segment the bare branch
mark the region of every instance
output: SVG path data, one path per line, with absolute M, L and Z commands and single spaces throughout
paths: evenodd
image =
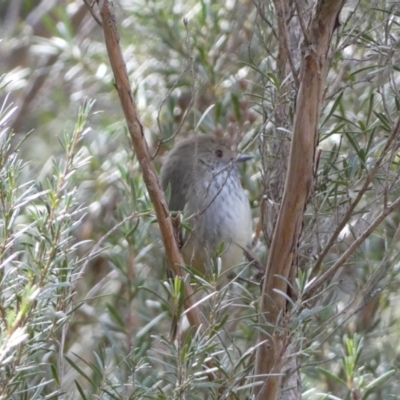
M 92 16 L 99 26 L 102 27 L 102 23 L 100 19 L 94 11 L 93 7 L 94 3 L 93 1 L 91 5 L 89 2 L 89 0 L 83 0 L 83 1 L 87 7 Z
M 111 3 L 107 0 L 97 0 L 100 8 L 100 12 L 106 45 L 115 80 L 115 86 L 118 92 L 121 104 L 127 123 L 133 146 L 142 171 L 144 180 L 158 220 L 167 258 L 172 269 L 176 275 L 184 278 L 185 274 L 179 265 L 185 265 L 178 248 L 174 235 L 173 225 L 163 191 L 161 188 L 158 177 L 150 156 L 148 146 L 145 140 L 142 126 L 139 120 L 136 106 L 131 89 L 126 67 L 119 42 L 119 36 L 117 30 L 115 18 Z M 205 323 L 201 318 L 198 308 L 194 307 L 194 300 L 193 292 L 188 282 L 185 282 L 185 298 L 184 303 L 188 318 L 192 326 L 203 331 L 205 328 Z
M 33 75 L 28 84 L 24 89 L 23 92 L 17 101 L 18 108 L 12 119 L 12 130 L 18 132 L 21 128 L 25 120 L 33 101 L 37 96 L 50 75 L 49 71 L 55 65 L 59 58 L 61 53 L 58 52 L 42 59 L 40 64 Z M 42 33 L 43 25 L 38 23 L 42 21 L 42 16 L 47 12 L 49 12 L 48 7 L 57 5 L 58 1 L 48 2 L 42 1 L 40 5 L 31 13 L 28 19 L 35 35 Z M 86 12 L 86 7 L 82 4 L 74 13 L 71 18 L 72 26 L 77 30 Z M 7 55 L 7 59 L 14 59 L 14 52 Z
M 310 296 L 328 280 L 333 277 L 338 270 L 350 257 L 359 247 L 374 231 L 378 226 L 386 217 L 400 206 L 400 198 L 391 204 L 387 206 L 371 224 L 366 231 L 361 234 L 351 245 L 343 255 L 336 261 L 334 265 L 315 281 L 311 284 L 307 292 L 307 297 Z
M 298 242 L 302 231 L 304 211 L 313 186 L 314 172 L 315 150 L 317 139 L 317 130 L 328 65 L 328 54 L 332 36 L 337 25 L 339 13 L 345 2 L 344 0 L 320 0 L 317 4 L 314 14 L 307 28 L 309 43 L 304 43 L 304 49 L 300 73 L 300 85 L 297 99 L 296 116 L 292 141 L 288 172 L 286 178 L 284 195 L 269 254 L 262 296 L 260 323 L 269 322 L 264 326 L 265 331 L 259 331 L 258 342 L 266 342 L 257 349 L 255 376 L 268 376 L 261 385 L 255 386 L 254 393 L 257 399 L 276 400 L 279 394 L 281 383 L 280 373 L 284 363 L 284 356 L 286 338 L 277 332 L 273 327 L 277 326 L 281 317 L 286 312 L 286 298 L 280 293 L 287 293 L 287 282 L 292 269 L 296 264 Z M 263 379 L 257 377 L 256 382 Z
M 299 4 L 299 0 L 295 0 L 295 4 L 300 26 L 302 31 L 305 43 L 308 44 L 309 42 L 309 40 L 307 34 L 307 30 L 305 22 L 303 18 L 303 14 L 304 14 L 303 10 L 301 10 L 301 5 Z
M 359 203 L 382 164 L 386 155 L 390 151 L 392 144 L 399 134 L 400 132 L 400 117 L 396 123 L 392 131 L 380 156 L 376 162 L 373 168 L 366 178 L 362 187 L 359 191 L 356 198 L 351 205 L 344 216 L 322 252 L 319 257 L 313 268 L 313 274 L 317 273 L 323 261 L 331 248 L 336 242 L 339 235 L 348 222 L 354 210 Z
M 282 35 L 282 39 L 279 43 L 283 45 L 283 53 L 281 50 L 281 56 L 288 59 L 293 78 L 296 88 L 300 87 L 299 86 L 299 81 L 294 59 L 289 46 L 290 41 L 288 29 L 287 24 L 287 12 L 285 9 L 286 2 L 278 1 L 274 2 L 276 9 L 277 14 L 278 22 L 277 20 L 278 26 L 278 32 Z

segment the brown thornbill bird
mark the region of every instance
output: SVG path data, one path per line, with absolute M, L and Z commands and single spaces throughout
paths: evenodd
M 170 211 L 181 211 L 187 220 L 192 232 L 184 232 L 182 252 L 186 264 L 206 275 L 212 271 L 211 259 L 215 261 L 216 254 L 221 250 L 222 271 L 232 268 L 241 262 L 243 257 L 243 249 L 251 243 L 252 227 L 251 212 L 248 199 L 241 185 L 237 168 L 238 163 L 246 161 L 252 157 L 237 154 L 235 144 L 228 138 L 218 138 L 207 134 L 179 141 L 168 155 L 163 165 L 161 173 L 161 179 L 163 190 L 170 193 L 169 205 Z

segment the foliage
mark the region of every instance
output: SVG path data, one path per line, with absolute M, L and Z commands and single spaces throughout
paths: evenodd
M 2 18 L 0 60 L 2 68 L 0 126 L 0 399 L 45 398 L 250 399 L 257 329 L 264 329 L 257 321 L 259 288 L 254 267 L 244 263 L 241 275 L 222 288 L 199 277 L 191 277 L 209 296 L 203 305 L 210 327 L 204 336 L 195 331 L 174 342 L 170 338 L 171 322 L 181 319 L 181 284 L 167 274 L 159 232 L 137 161 L 132 152 L 115 89 L 101 31 L 83 3 L 73 0 L 48 4 L 25 0 L 0 4 Z M 299 269 L 286 327 L 299 354 L 304 399 L 365 399 L 396 398 L 399 388 L 399 316 L 396 306 L 399 281 L 399 211 L 391 212 L 343 263 L 321 292 L 308 293 L 317 278 L 334 265 L 387 207 L 399 198 L 399 138 L 384 150 L 399 115 L 399 5 L 386 1 L 350 2 L 342 12 L 340 26 L 332 44 L 331 63 L 319 128 L 318 169 L 306 214 L 299 252 Z M 285 168 L 281 167 L 276 147 L 289 142 L 295 116 L 296 87 L 289 73 L 278 73 L 279 42 L 273 5 L 241 1 L 116 1 L 122 46 L 141 120 L 158 169 L 173 140 L 192 132 L 240 135 L 242 148 L 255 156 L 240 172 L 252 206 L 255 229 L 261 220 L 270 222 L 252 250 L 261 264 L 265 265 L 282 188 L 272 184 L 284 178 Z M 214 372 L 217 379 L 207 379 Z

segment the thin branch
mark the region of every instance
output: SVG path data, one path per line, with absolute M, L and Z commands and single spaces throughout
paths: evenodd
M 23 92 L 17 101 L 17 110 L 13 117 L 11 125 L 12 126 L 12 130 L 18 132 L 24 124 L 27 115 L 35 99 L 43 86 L 50 75 L 51 69 L 57 62 L 62 52 L 56 52 L 58 53 L 48 56 L 46 59 L 44 56 L 39 65 L 34 68 L 35 72 L 29 81 L 29 84 L 24 88 Z M 27 23 L 30 21 L 29 25 L 32 27 L 34 35 L 40 35 L 42 27 L 42 16 L 49 12 L 50 5 L 53 7 L 59 3 L 59 0 L 50 2 L 46 0 L 41 2 L 41 4 L 35 8 L 27 18 Z M 82 13 L 86 14 L 86 7 L 82 4 L 74 13 L 71 17 L 71 23 L 74 29 L 77 30 L 82 20 Z M 14 50 L 6 56 L 10 59 L 14 58 L 13 53 L 18 50 Z
M 118 230 L 127 222 L 132 220 L 143 216 L 148 215 L 148 211 L 143 213 L 134 213 L 126 217 L 121 221 L 115 225 L 104 235 L 99 239 L 86 258 L 86 260 L 79 272 L 78 277 L 76 281 L 80 279 L 80 278 L 84 273 L 89 264 L 93 259 L 97 252 L 100 252 L 102 244 L 114 233 Z
M 354 210 L 358 204 L 361 200 L 364 194 L 368 189 L 370 184 L 378 171 L 385 157 L 390 149 L 393 142 L 396 139 L 400 132 L 400 117 L 396 123 L 388 140 L 379 158 L 376 162 L 373 168 L 366 178 L 362 187 L 359 191 L 357 196 L 349 208 L 344 216 L 322 252 L 319 257 L 312 270 L 313 274 L 316 274 L 319 270 L 325 258 L 329 252 L 331 248 L 336 242 L 337 238 L 340 234 L 352 215 Z
M 281 294 L 288 291 L 288 280 L 297 263 L 297 250 L 302 230 L 304 214 L 307 202 L 313 186 L 314 176 L 315 152 L 320 113 L 328 66 L 328 55 L 333 33 L 337 25 L 339 13 L 346 0 L 318 0 L 308 27 L 309 43 L 305 45 L 300 71 L 301 81 L 297 97 L 296 114 L 284 194 L 269 253 L 262 295 L 259 321 L 265 328 L 259 332 L 258 343 L 266 342 L 257 349 L 255 376 L 263 376 L 274 374 L 267 378 L 257 378 L 257 382 L 263 380 L 262 384 L 254 387 L 253 394 L 256 399 L 274 400 L 278 398 L 281 386 L 281 379 L 273 375 L 281 373 L 285 363 L 285 342 L 288 338 L 285 333 L 279 334 L 281 317 L 285 315 L 287 298 Z
M 398 251 L 393 255 L 400 237 L 400 226 L 398 226 L 394 235 L 393 235 L 391 247 L 385 251 L 384 257 L 373 274 L 364 285 L 362 289 L 345 305 L 341 311 L 334 315 L 317 328 L 317 333 L 313 336 L 313 340 L 319 343 L 318 348 L 321 348 L 326 341 L 336 333 L 339 328 L 343 326 L 346 321 L 360 311 L 373 299 L 381 293 L 382 289 L 378 287 L 379 282 L 385 277 L 389 268 L 399 257 L 400 251 Z M 327 327 L 332 327 L 334 321 L 338 320 L 341 316 L 346 314 L 347 316 L 345 319 L 340 321 L 335 328 L 326 335 L 327 331 Z M 328 292 L 333 285 L 331 284 L 324 288 L 323 291 L 313 297 L 312 300 L 316 300 L 324 292 Z M 325 338 L 319 338 L 324 334 L 325 334 Z
M 283 45 L 286 56 L 289 62 L 290 67 L 292 74 L 296 89 L 300 88 L 299 87 L 299 81 L 294 60 L 293 61 L 293 56 L 290 50 L 289 45 L 290 40 L 289 35 L 286 19 L 286 13 L 284 7 L 283 1 L 275 1 L 275 6 L 277 10 L 278 24 L 279 29 L 284 36 L 280 40 Z
M 306 26 L 303 18 L 303 14 L 304 14 L 299 3 L 299 0 L 295 0 L 294 2 L 295 2 L 296 9 L 299 22 L 303 35 L 305 43 L 306 44 L 310 43 L 309 42 L 309 40 Z
M 102 23 L 100 19 L 96 14 L 94 11 L 93 7 L 95 3 L 94 0 L 91 5 L 89 2 L 89 0 L 83 0 L 83 1 L 87 7 L 92 16 L 99 26 L 102 27 Z
M 335 263 L 335 264 L 315 281 L 311 284 L 307 292 L 307 297 L 311 296 L 312 294 L 326 282 L 334 276 L 337 271 L 350 257 L 359 247 L 374 231 L 385 218 L 391 213 L 400 206 L 400 197 L 396 201 L 383 210 L 375 220 L 371 224 L 368 228 L 360 237 L 356 239 L 342 256 Z
M 142 171 L 144 181 L 146 185 L 159 225 L 168 261 L 175 274 L 184 280 L 185 295 L 184 305 L 187 312 L 188 319 L 191 325 L 204 332 L 206 325 L 202 319 L 198 308 L 194 306 L 194 299 L 193 292 L 188 282 L 183 279 L 186 275 L 179 265 L 184 265 L 184 261 L 176 243 L 172 221 L 165 198 L 164 192 L 161 188 L 157 173 L 152 162 L 147 143 L 144 136 L 143 128 L 139 120 L 136 104 L 133 97 L 126 67 L 121 51 L 119 35 L 117 31 L 116 20 L 111 2 L 107 0 L 97 0 L 100 10 L 106 45 L 112 70 L 114 74 L 115 84 L 126 120 L 134 149 Z
M 189 64 L 187 66 L 181 73 L 171 88 L 168 92 L 166 96 L 162 101 L 158 111 L 157 118 L 157 122 L 161 137 L 154 152 L 152 156 L 152 161 L 156 156 L 162 144 L 163 144 L 171 140 L 179 133 L 191 110 L 193 106 L 195 100 L 195 96 L 194 87 L 192 83 L 191 90 L 191 96 L 189 104 L 185 111 L 177 128 L 171 136 L 166 139 L 163 138 L 163 133 L 161 125 L 160 117 L 162 108 L 167 100 L 171 95 L 173 91 L 176 87 L 182 77 L 189 69 L 193 71 L 194 66 L 190 43 L 190 38 L 188 28 L 188 24 L 185 18 L 184 23 L 186 30 L 186 40 L 188 51 Z M 194 78 L 192 73 L 192 78 Z
M 258 14 L 261 18 L 267 25 L 270 29 L 273 35 L 276 39 L 279 39 L 279 37 L 276 32 L 273 25 L 268 19 L 265 14 L 264 10 L 261 7 L 261 1 L 254 0 L 253 3 L 255 5 Z
M 32 103 L 43 86 L 50 74 L 49 72 L 51 68 L 56 62 L 61 54 L 57 53 L 58 54 L 51 55 L 46 58 L 41 65 L 38 66 L 35 74 L 33 74 L 32 78 L 24 89 L 24 90 L 21 96 L 17 101 L 17 110 L 13 117 L 12 124 L 12 131 L 19 132 L 23 125 L 26 119 L 27 114 Z

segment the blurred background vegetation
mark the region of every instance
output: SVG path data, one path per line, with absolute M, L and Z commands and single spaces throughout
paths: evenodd
M 207 305 L 213 333 L 172 343 L 169 333 L 174 312 L 174 288 L 168 279 L 158 227 L 126 129 L 105 48 L 102 31 L 81 0 L 1 0 L 0 5 L 1 144 L 0 233 L 0 399 L 63 398 L 250 399 L 259 285 L 236 281 Z M 118 0 L 115 5 L 124 56 L 145 134 L 158 169 L 175 140 L 193 132 L 235 136 L 255 158 L 240 171 L 252 206 L 255 232 L 261 217 L 275 221 L 264 201 L 279 205 L 281 192 L 267 183 L 277 162 L 275 142 L 288 143 L 295 113 L 296 86 L 289 74 L 283 78 L 275 72 L 279 47 L 272 2 L 245 1 Z M 332 58 L 320 128 L 320 159 L 314 194 L 309 202 L 300 253 L 299 293 L 310 277 L 308 272 L 359 190 L 380 152 L 399 112 L 400 56 L 400 6 L 394 1 L 350 1 L 341 14 L 342 24 L 333 40 Z M 300 355 L 303 399 L 398 399 L 400 350 L 398 213 L 393 213 L 359 249 L 311 307 L 299 298 L 288 325 Z M 398 142 L 323 263 L 330 264 L 364 231 L 384 203 L 399 198 Z M 254 254 L 265 265 L 271 231 L 255 237 Z M 229 303 L 238 305 L 227 333 L 216 311 Z M 221 375 L 210 383 L 201 363 L 208 357 L 213 358 Z M 285 105 L 284 124 L 276 111 Z M 249 267 L 248 279 L 256 273 Z

